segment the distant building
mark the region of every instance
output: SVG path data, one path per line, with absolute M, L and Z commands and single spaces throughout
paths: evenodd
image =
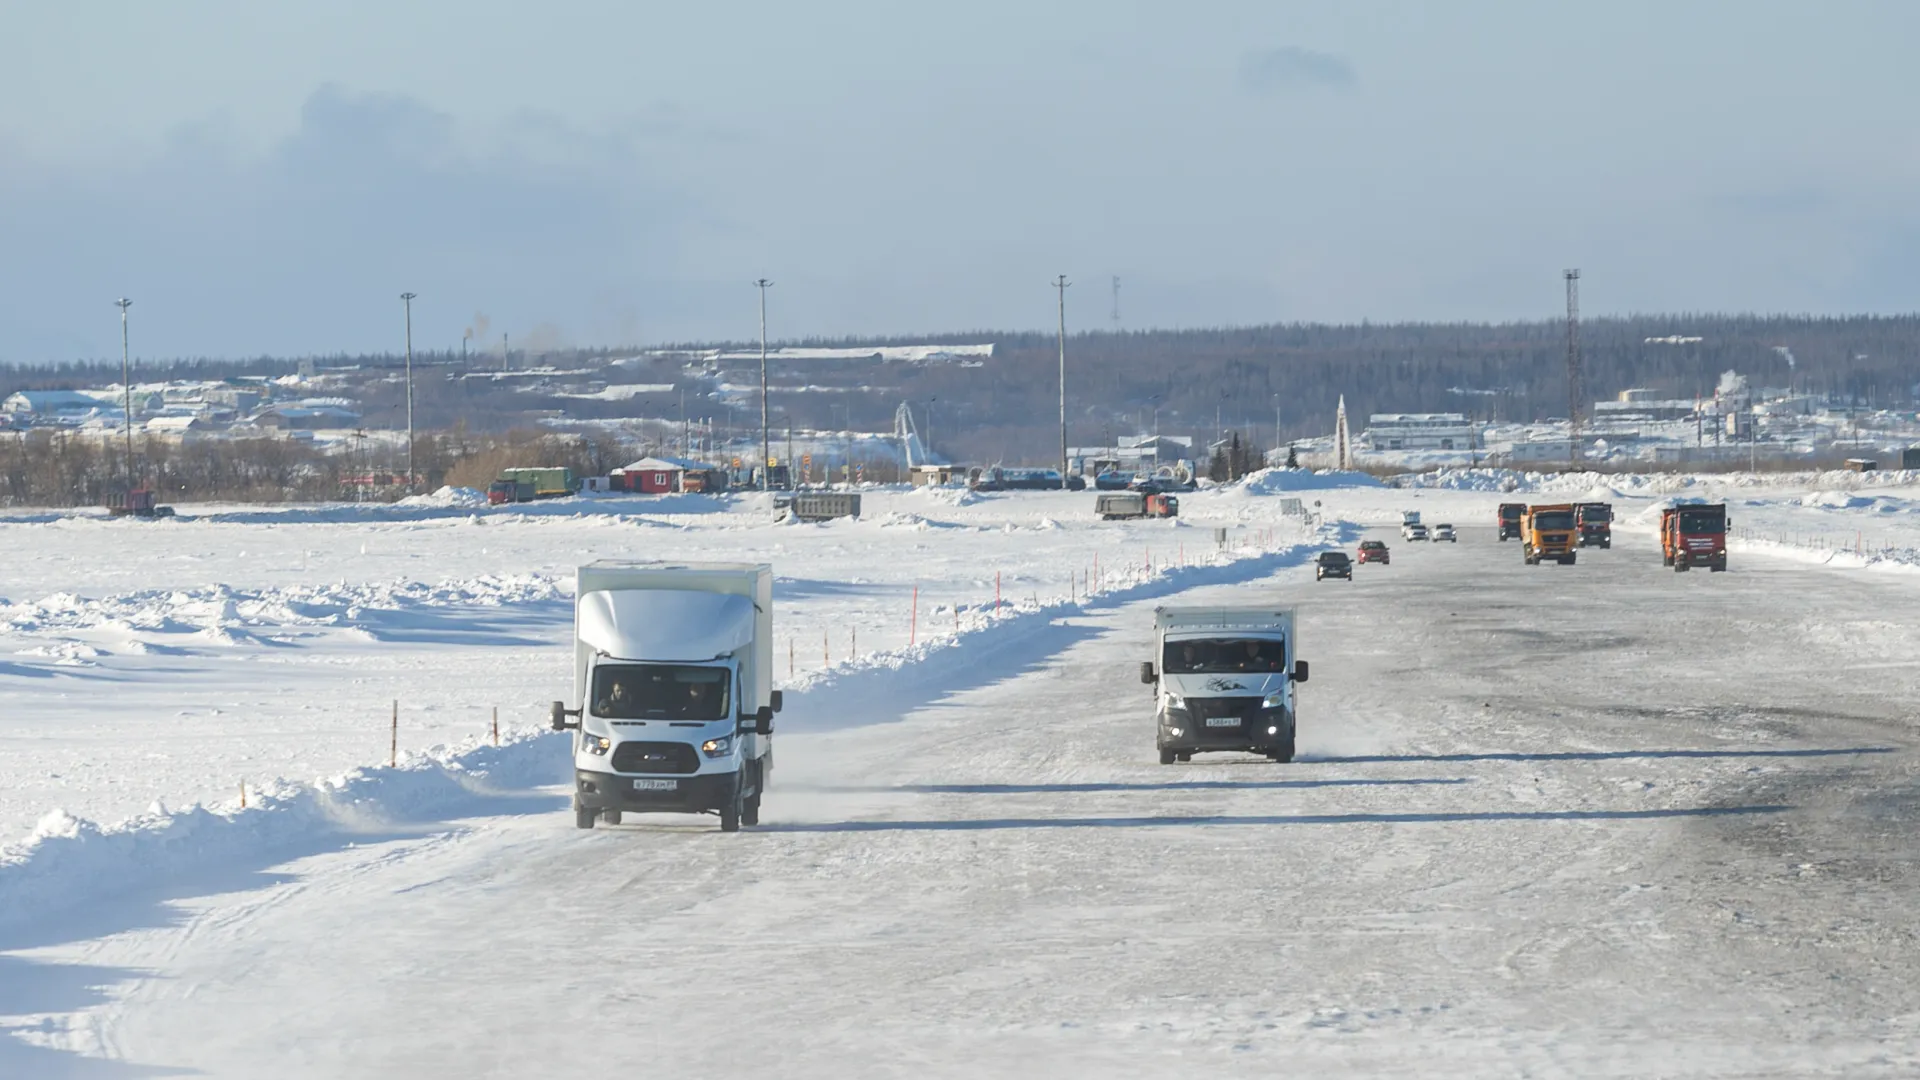
M 725 490 L 724 471 L 712 465 L 686 459 L 667 457 L 647 457 L 614 470 L 610 473 L 612 490 L 651 494 L 699 491 Z
M 1068 450 L 1069 465 L 1072 472 L 1082 475 L 1097 475 L 1103 472 L 1150 473 L 1163 466 L 1172 467 L 1191 463 L 1194 457 L 1194 440 L 1191 436 L 1143 435 L 1139 436 L 1120 436 L 1113 447 L 1075 447 Z
M 1572 454 L 1572 444 L 1570 439 L 1545 439 L 1516 442 L 1505 452 L 1494 456 L 1495 460 L 1510 464 L 1563 463 L 1570 461 Z
M 1374 451 L 1427 450 L 1472 450 L 1479 446 L 1476 428 L 1464 414 L 1452 413 L 1423 414 L 1371 414 L 1367 430 L 1360 436 L 1367 448 Z
M 322 430 L 355 428 L 361 424 L 361 415 L 339 405 L 289 404 L 271 406 L 254 415 L 250 420 L 256 427 L 286 430 Z
M 85 417 L 110 406 L 99 397 L 75 391 L 55 390 L 30 390 L 13 393 L 0 402 L 0 411 L 15 416 L 25 416 L 48 422 L 64 419 L 75 420 Z M 112 407 L 117 414 L 119 403 L 116 399 Z

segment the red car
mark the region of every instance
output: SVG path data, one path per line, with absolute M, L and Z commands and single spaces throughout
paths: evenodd
M 1390 554 L 1387 546 L 1383 541 L 1375 540 L 1367 540 L 1360 544 L 1358 550 L 1358 563 L 1369 563 L 1390 564 Z

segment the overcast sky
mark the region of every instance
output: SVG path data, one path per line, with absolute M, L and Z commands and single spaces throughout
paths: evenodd
M 167 4 L 0 0 L 0 362 L 117 354 L 116 296 L 131 296 L 136 355 L 230 356 L 398 349 L 403 327 L 399 292 L 413 290 L 416 345 L 451 349 L 484 316 L 483 342 L 614 344 L 756 335 L 755 277 L 768 276 L 774 337 L 1052 327 L 1054 274 L 1069 274 L 1069 328 L 1108 327 L 1115 274 L 1125 328 L 1289 321 L 1539 319 L 1562 306 L 1561 268 L 1581 266 L 1585 311 L 1909 312 L 1920 294 L 1918 3 L 1760 0 L 1385 3 L 975 0 L 943 5 L 817 0 L 800 3 L 170 0 Z

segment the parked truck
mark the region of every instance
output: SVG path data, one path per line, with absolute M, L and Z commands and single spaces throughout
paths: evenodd
M 1522 518 L 1523 561 L 1527 565 L 1536 565 L 1551 559 L 1563 565 L 1572 565 L 1576 562 L 1575 539 L 1575 507 L 1571 504 L 1527 506 Z
M 1498 506 L 1498 539 L 1503 542 L 1510 538 L 1518 538 L 1522 536 L 1521 525 L 1526 505 L 1521 503 L 1503 503 Z
M 536 487 L 531 481 L 502 479 L 491 482 L 487 494 L 489 505 L 498 505 L 531 501 L 536 498 Z
M 157 505 L 154 492 L 145 488 L 135 488 L 122 493 L 118 498 L 107 502 L 107 510 L 112 517 L 159 518 L 173 517 L 175 512 L 171 506 Z
M 577 827 L 590 830 L 598 820 L 617 825 L 626 812 L 714 813 L 726 833 L 757 823 L 772 769 L 772 721 L 782 704 L 780 692 L 771 689 L 772 573 L 770 565 L 735 563 L 665 563 L 611 560 L 582 565 L 577 572 L 573 706 L 555 700 L 550 714 L 554 730 L 574 730 L 574 809 Z
M 568 467 L 515 467 L 502 469 L 497 479 L 501 481 L 530 483 L 533 487 L 533 498 L 551 498 L 568 496 L 576 493 L 579 485 Z
M 1611 523 L 1614 515 L 1611 504 L 1603 502 L 1576 503 L 1575 509 L 1578 545 L 1582 547 L 1595 546 L 1608 550 L 1611 545 Z
M 1660 529 L 1663 563 L 1682 573 L 1694 566 L 1704 566 L 1717 573 L 1727 569 L 1727 550 L 1726 541 L 1729 525 L 1724 504 L 1686 505 L 1662 508 Z
M 806 522 L 820 522 L 844 517 L 859 518 L 861 511 L 861 495 L 856 492 L 816 492 L 796 492 L 790 496 L 777 496 L 775 506 L 779 519 Z
M 1151 517 L 1170 518 L 1177 516 L 1179 504 L 1177 497 L 1170 494 L 1129 491 L 1104 493 L 1096 496 L 1096 511 L 1103 520 L 1112 520 Z
M 1297 659 L 1296 613 L 1293 608 L 1164 606 L 1155 609 L 1157 660 L 1141 663 L 1141 681 L 1155 688 L 1157 744 L 1161 765 L 1190 760 L 1193 753 L 1250 752 L 1288 763 L 1294 758 L 1297 732 L 1296 685 L 1308 681 L 1308 662 Z

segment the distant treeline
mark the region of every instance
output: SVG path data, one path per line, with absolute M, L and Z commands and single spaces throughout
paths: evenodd
M 1072 335 L 1067 343 L 1069 442 L 1084 446 L 1154 429 L 1207 442 L 1236 429 L 1265 443 L 1328 433 L 1342 394 L 1358 430 L 1374 412 L 1463 412 L 1484 420 L 1527 421 L 1567 416 L 1566 327 L 1560 319 L 1508 324 L 1303 324 L 1192 330 L 1102 331 Z M 1588 319 L 1579 328 L 1587 404 L 1639 386 L 1682 400 L 1711 393 L 1722 371 L 1737 370 L 1758 385 L 1786 387 L 1865 407 L 1911 404 L 1920 375 L 1920 316 L 1774 317 L 1691 314 Z M 899 343 L 996 343 L 996 353 L 981 366 L 825 361 L 780 363 L 774 370 L 776 428 L 884 430 L 901 400 L 908 401 L 937 450 L 971 462 L 1050 462 L 1058 456 L 1057 342 L 1051 333 L 985 331 L 782 342 L 850 348 Z M 679 391 L 630 401 L 588 403 L 450 381 L 442 374 L 418 378 L 422 426 L 445 427 L 457 416 L 474 429 L 502 431 L 562 408 L 571 416 L 679 418 Z M 699 398 L 705 388 L 667 361 L 630 370 L 620 378 L 685 388 L 688 413 L 747 428 L 758 424 L 757 409 L 736 410 Z M 120 367 L 115 362 L 0 371 L 0 392 L 117 381 Z M 285 374 L 293 360 L 140 364 L 142 378 Z M 368 426 L 392 427 L 399 418 L 399 388 L 389 383 L 364 388 Z M 594 349 L 516 358 L 515 364 L 583 365 L 636 350 Z M 395 356 L 340 356 L 318 361 L 389 369 L 401 361 Z M 420 353 L 416 363 L 443 365 L 458 355 Z M 729 362 L 728 381 L 758 378 Z M 808 393 L 779 393 L 780 385 L 812 385 Z M 685 348 L 745 347 L 737 342 L 689 345 Z M 498 355 L 475 359 L 475 367 L 499 365 Z

